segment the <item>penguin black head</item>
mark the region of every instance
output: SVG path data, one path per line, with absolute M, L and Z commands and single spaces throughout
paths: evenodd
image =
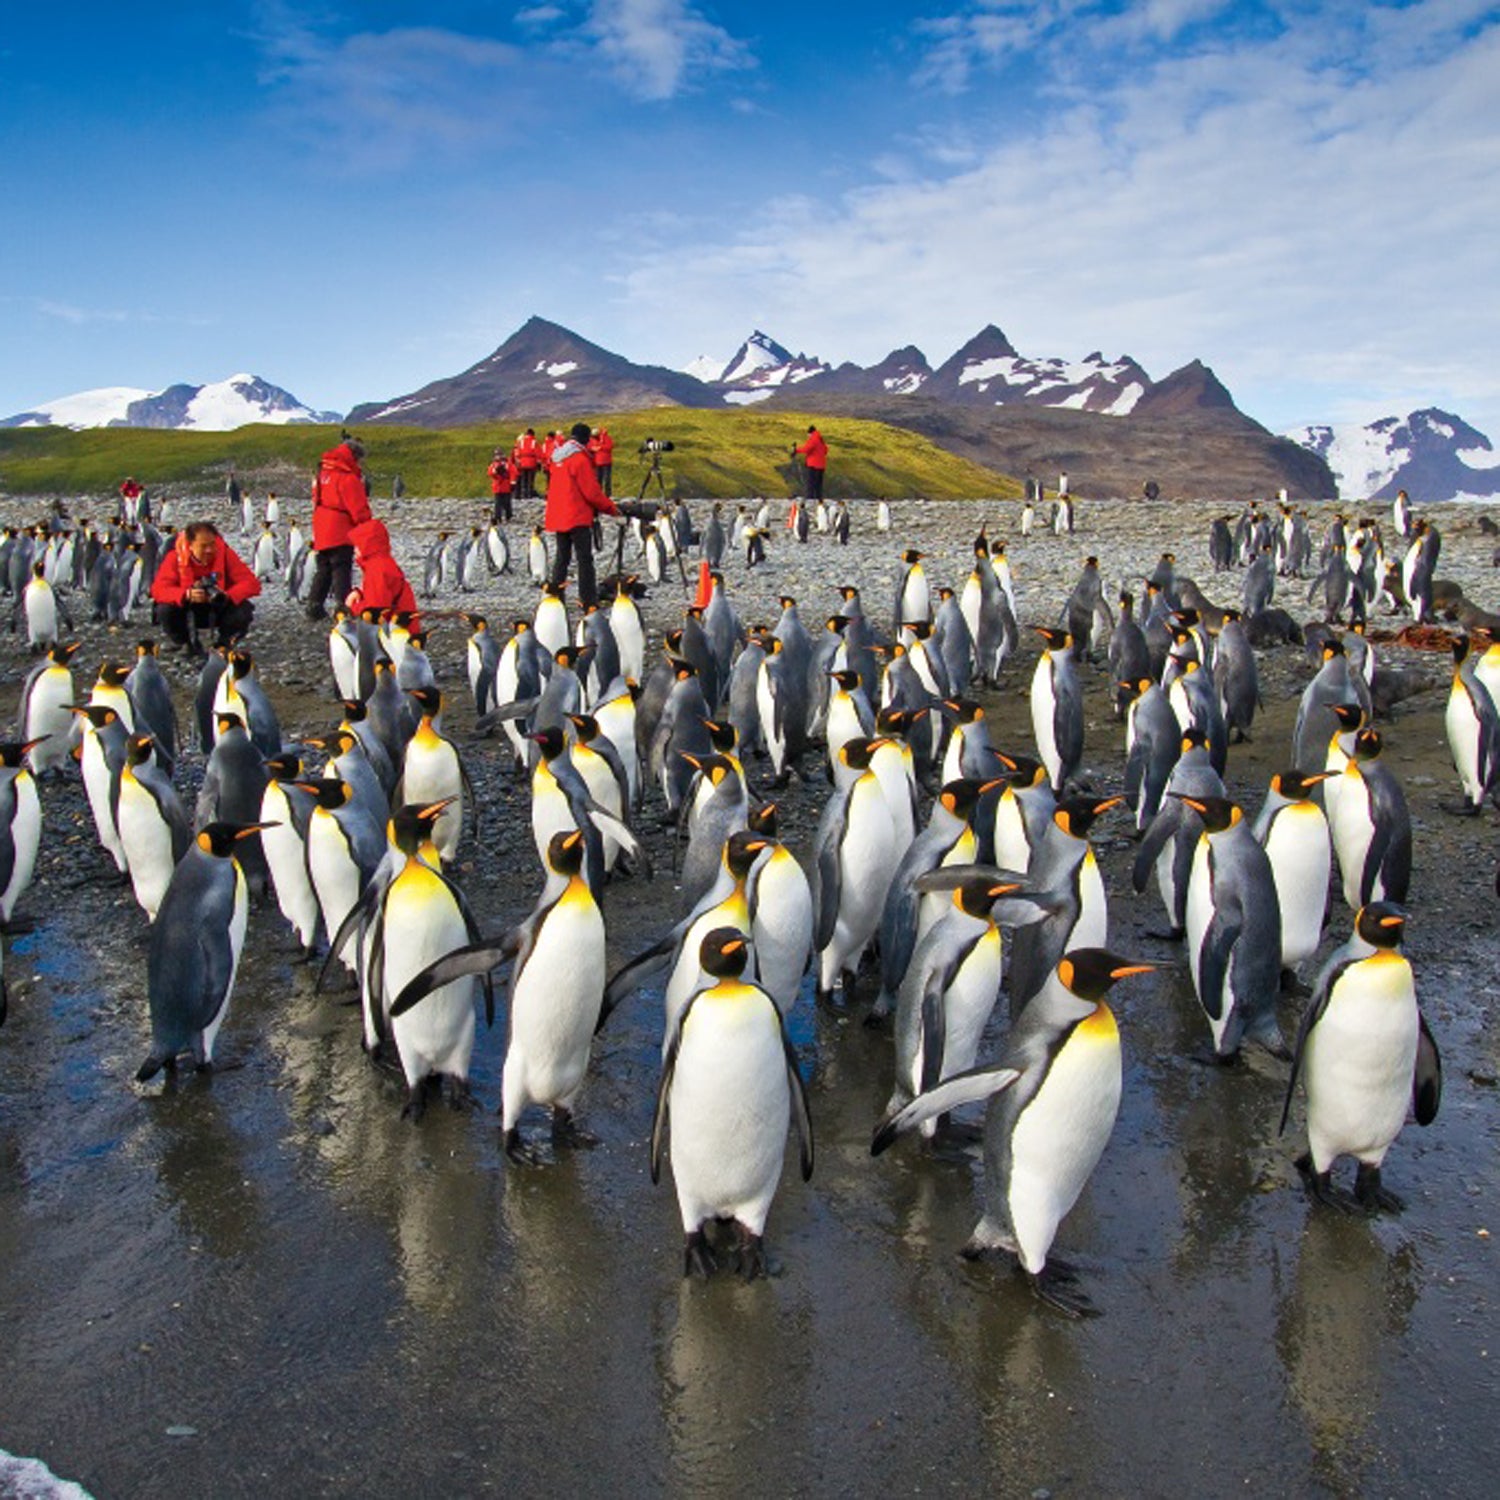
M 57 666 L 67 666 L 82 643 L 76 641 L 66 644 L 56 643 L 49 649 L 48 656 L 50 661 Z
M 1345 703 L 1332 706 L 1332 711 L 1342 731 L 1350 731 L 1357 730 L 1364 721 L 1364 711 L 1358 703 Z
M 1022 787 L 1035 787 L 1048 778 L 1045 767 L 1039 760 L 1025 755 L 997 752 L 997 757 L 1008 772 L 1013 783 Z
M 875 750 L 889 741 L 883 738 L 855 737 L 845 742 L 838 753 L 848 766 L 862 771 L 868 769 Z
M 1374 902 L 1360 909 L 1355 919 L 1355 930 L 1359 937 L 1379 949 L 1395 949 L 1403 940 L 1407 917 L 1404 909 L 1392 902 Z
M 410 690 L 410 695 L 429 719 L 437 717 L 442 707 L 442 696 L 440 690 L 432 687 L 422 687 Z
M 158 643 L 154 639 L 146 638 L 136 644 L 137 658 L 142 660 L 148 657 L 156 657 L 159 653 Z
M 103 662 L 100 667 L 98 678 L 100 684 L 113 688 L 117 688 L 123 686 L 129 670 L 123 664 L 112 662 Z
M 941 788 L 938 799 L 942 806 L 950 813 L 966 822 L 972 819 L 982 792 L 981 784 L 970 778 L 959 778 L 948 782 Z
M 1199 612 L 1195 608 L 1184 606 L 1175 612 L 1173 617 L 1185 629 L 1190 630 L 1200 623 Z
M 1080 839 L 1086 838 L 1094 821 L 1105 812 L 1123 803 L 1124 799 L 1118 796 L 1103 799 L 1084 796 L 1068 797 L 1059 803 L 1053 815 L 1053 821 L 1063 832 Z
M 417 854 L 425 843 L 430 842 L 434 824 L 443 811 L 457 799 L 449 798 L 430 804 L 405 804 L 393 813 L 388 830 L 389 841 L 408 856 Z
M 1080 948 L 1071 951 L 1058 962 L 1057 976 L 1066 987 L 1083 1001 L 1100 1002 L 1117 981 L 1132 975 L 1153 972 L 1157 966 L 1122 957 L 1100 948 Z
M 908 548 L 902 554 L 902 561 L 910 566 L 919 562 L 924 558 L 925 554 L 916 549 Z
M 716 750 L 722 754 L 732 754 L 738 744 L 738 733 L 733 724 L 727 721 L 717 721 L 710 718 L 702 721 L 709 734 L 711 742 Z
M 598 723 L 594 716 L 587 714 L 567 715 L 576 733 L 577 740 L 584 745 L 591 743 L 599 735 L 600 731 Z
M 1240 823 L 1244 817 L 1241 809 L 1228 798 L 1216 796 L 1196 797 L 1175 793 L 1169 793 L 1197 813 L 1202 820 L 1206 832 L 1210 834 L 1223 832 Z
M 28 741 L 0 743 L 0 765 L 8 769 L 19 768 L 24 762 L 25 755 L 31 750 L 52 736 L 44 735 Z
M 1455 666 L 1461 665 L 1469 655 L 1470 649 L 1470 641 L 1467 633 L 1459 632 L 1451 637 L 1449 642 Z
M 769 840 L 763 835 L 747 830 L 740 830 L 733 834 L 726 843 L 724 859 L 727 867 L 737 880 L 745 877 L 762 851 L 769 847 Z
M 344 712 L 344 722 L 352 725 L 363 721 L 367 716 L 367 707 L 363 701 L 356 699 L 343 699 L 339 701 Z
M 829 674 L 832 680 L 845 692 L 851 692 L 858 686 L 860 681 L 859 675 L 855 670 L 843 669 Z
M 565 742 L 563 730 L 553 724 L 529 736 L 539 747 L 542 757 L 549 762 L 564 752 Z
M 1334 636 L 1330 636 L 1322 643 L 1322 659 L 1326 662 L 1337 656 L 1345 656 L 1345 649 L 1341 640 Z
M 1294 768 L 1274 774 L 1270 783 L 1272 790 L 1291 801 L 1306 801 L 1312 797 L 1315 787 L 1335 774 L 1327 771 L 1310 774 L 1305 774 Z
M 984 717 L 984 709 L 979 703 L 973 700 L 955 698 L 942 701 L 942 707 L 960 726 L 976 722 Z
M 1353 757 L 1360 762 L 1369 762 L 1378 758 L 1383 748 L 1383 742 L 1379 731 L 1373 728 L 1366 728 L 1359 731 L 1356 735 L 1353 748 Z
M 130 737 L 126 743 L 126 760 L 132 767 L 141 765 L 151 758 L 156 743 L 150 734 L 138 734 Z
M 1072 637 L 1067 631 L 1043 626 L 1034 626 L 1035 631 L 1043 638 L 1045 648 L 1049 651 L 1062 652 L 1072 646 Z
M 239 649 L 230 651 L 228 659 L 230 669 L 236 679 L 244 678 L 252 672 L 254 665 L 253 658 L 250 653 Z
M 1193 725 L 1183 730 L 1180 747 L 1182 754 L 1186 754 L 1194 750 L 1205 749 L 1207 745 L 1207 736 L 1200 726 Z
M 219 858 L 228 858 L 233 854 L 236 843 L 267 828 L 280 826 L 274 821 L 260 823 L 244 824 L 229 822 L 215 822 L 208 825 L 196 835 L 196 846 L 207 853 Z
M 264 766 L 269 776 L 279 782 L 295 782 L 302 772 L 302 764 L 301 757 L 293 751 L 284 750 L 278 754 L 265 759 Z
M 466 612 L 461 616 L 474 632 L 482 633 L 488 630 L 488 620 L 483 614 Z
M 987 876 L 970 876 L 962 880 L 954 890 L 954 904 L 968 915 L 978 918 L 988 918 L 996 901 L 1023 889 L 1022 881 L 1000 881 Z
M 68 705 L 70 711 L 87 718 L 95 729 L 102 729 L 109 725 L 118 721 L 118 713 L 108 705 L 94 704 Z
M 778 836 L 778 810 L 776 802 L 766 802 L 760 807 L 749 812 L 749 826 L 751 830 L 764 836 L 769 840 L 774 839 Z
M 700 946 L 700 967 L 714 979 L 736 979 L 743 973 L 748 959 L 749 945 L 745 934 L 733 928 L 726 927 L 715 929 L 706 935 Z
M 552 871 L 560 875 L 571 877 L 578 874 L 582 869 L 585 851 L 584 836 L 576 829 L 556 832 L 549 841 L 547 852 L 547 862 Z
M 339 777 L 321 777 L 316 779 L 290 783 L 314 795 L 318 807 L 328 812 L 332 812 L 352 801 L 352 788 Z

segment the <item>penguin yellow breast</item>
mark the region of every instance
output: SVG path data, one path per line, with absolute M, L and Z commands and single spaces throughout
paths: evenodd
M 1109 1006 L 1101 1001 L 1096 1006 L 1094 1011 L 1074 1028 L 1073 1037 L 1088 1043 L 1118 1045 L 1119 1033 L 1117 1022 Z

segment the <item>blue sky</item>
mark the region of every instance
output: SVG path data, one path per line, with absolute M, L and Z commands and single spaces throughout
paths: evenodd
M 871 362 L 910 342 L 937 363 L 991 320 L 1027 355 L 1133 354 L 1157 378 L 1197 356 L 1212 364 L 1245 411 L 1278 430 L 1306 420 L 1367 420 L 1433 403 L 1457 411 L 1500 443 L 1500 10 L 1468 0 L 1276 4 L 1183 0 L 808 4 L 609 0 L 507 5 L 219 0 L 215 5 L 8 5 L 0 41 L 0 142 L 6 209 L 0 251 L 0 415 L 88 387 L 210 381 L 248 369 L 327 409 L 395 395 L 478 361 L 534 312 L 632 358 L 680 367 L 704 352 L 726 358 L 754 326 L 823 359 Z

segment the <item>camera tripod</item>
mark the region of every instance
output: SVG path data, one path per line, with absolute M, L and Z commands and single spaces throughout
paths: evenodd
M 656 482 L 661 500 L 665 503 L 666 497 L 665 485 L 661 470 L 661 452 L 653 451 L 650 455 L 649 463 L 643 475 L 636 501 L 643 500 L 653 476 Z

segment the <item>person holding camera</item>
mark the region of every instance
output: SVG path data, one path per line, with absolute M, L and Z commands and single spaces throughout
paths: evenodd
M 173 547 L 163 556 L 151 588 L 159 623 L 170 640 L 193 657 L 207 654 L 197 635 L 200 629 L 213 628 L 217 645 L 226 645 L 247 632 L 255 610 L 249 601 L 261 591 L 260 581 L 228 544 L 211 521 L 203 520 L 191 523 L 177 535 Z
M 826 441 L 815 425 L 810 425 L 804 442 L 793 448 L 793 455 L 803 457 L 806 469 L 806 497 L 810 502 L 823 499 L 828 450 Z
M 556 446 L 552 456 L 544 514 L 544 529 L 557 537 L 551 583 L 560 586 L 566 581 L 574 553 L 578 557 L 578 600 L 584 609 L 598 602 L 593 550 L 593 525 L 597 515 L 622 515 L 622 511 L 602 489 L 587 447 L 591 433 L 587 423 L 575 423 L 568 437 Z
M 371 519 L 369 489 L 360 465 L 365 449 L 357 439 L 346 435 L 340 444 L 323 454 L 313 488 L 312 544 L 316 555 L 315 569 L 308 586 L 306 613 L 310 620 L 326 619 L 325 601 L 331 589 L 335 601 L 343 602 L 353 586 L 354 547 L 351 538 L 352 529 Z

